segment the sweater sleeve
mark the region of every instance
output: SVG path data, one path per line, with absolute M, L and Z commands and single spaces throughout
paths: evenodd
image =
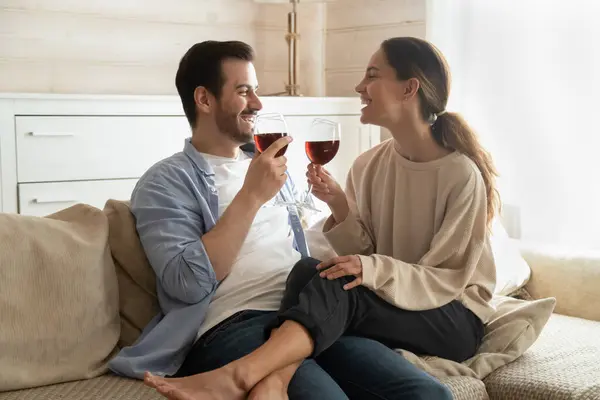
M 487 211 L 486 190 L 482 177 L 473 170 L 465 184 L 454 188 L 448 198 L 445 215 L 439 230 L 434 236 L 428 252 L 415 265 L 386 256 L 376 254 L 360 256 L 363 268 L 363 285 L 373 291 L 384 300 L 400 308 L 408 310 L 425 310 L 437 308 L 460 297 L 481 262 L 494 262 L 487 238 Z
M 355 186 L 353 180 L 352 169 L 348 175 L 346 186 L 346 194 L 350 210 L 348 215 L 344 221 L 337 223 L 331 215 L 326 221 L 323 227 L 324 235 L 337 254 L 344 255 L 354 254 L 367 255 L 371 255 L 374 251 L 374 240 L 371 234 L 361 219 L 357 208 Z

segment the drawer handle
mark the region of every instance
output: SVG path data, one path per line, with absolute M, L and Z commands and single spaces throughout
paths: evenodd
M 46 198 L 40 197 L 42 198 L 34 198 L 31 203 L 40 204 L 61 203 L 74 203 L 78 202 L 77 200 L 69 199 Z
M 30 137 L 31 136 L 38 137 L 72 137 L 76 135 L 74 133 L 62 132 L 29 132 Z

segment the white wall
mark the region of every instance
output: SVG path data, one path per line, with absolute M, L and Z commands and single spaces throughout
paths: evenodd
M 388 38 L 398 36 L 413 36 L 425 38 L 425 0 L 339 0 L 328 5 L 327 16 L 326 52 L 326 92 L 328 96 L 353 96 L 356 84 L 361 80 L 370 57 L 377 49 L 382 41 Z
M 175 0 L 167 4 L 162 0 L 107 0 L 103 1 L 57 0 L 0 0 L 0 91 L 27 92 L 157 94 L 174 93 L 174 76 L 179 59 L 191 44 L 207 38 L 221 39 L 242 38 L 254 42 L 255 34 L 252 26 L 255 20 L 254 9 L 250 3 L 240 3 L 226 12 L 214 2 L 191 0 Z
M 0 0 L 0 92 L 156 94 L 175 94 L 174 78 L 179 59 L 192 44 L 207 39 L 225 40 L 234 39 L 244 40 L 256 48 L 257 54 L 256 64 L 263 95 L 282 91 L 287 81 L 287 47 L 285 35 L 290 4 L 258 4 L 249 0 L 154 0 Z M 359 79 L 370 55 L 382 40 L 388 37 L 402 35 L 424 36 L 425 0 L 339 0 L 327 4 L 301 3 L 299 7 L 300 53 L 300 82 L 302 94 L 309 96 L 352 96 L 354 86 Z
M 255 47 L 258 55 L 259 76 L 264 94 L 282 90 L 287 79 L 287 47 L 285 39 L 287 5 L 260 5 L 248 0 L 174 0 L 167 3 L 163 0 L 106 0 L 102 1 L 60 0 L 0 0 L 0 91 L 9 92 L 153 94 L 175 94 L 174 78 L 179 59 L 192 44 L 207 39 L 225 40 L 230 39 L 244 40 Z M 314 38 L 309 57 L 304 58 L 302 65 L 307 71 L 301 82 L 310 94 L 322 94 L 322 80 L 314 67 L 322 64 L 322 46 L 324 5 L 312 5 L 303 8 L 301 16 L 315 25 L 305 27 L 305 43 Z
M 288 80 L 288 46 L 285 38 L 287 30 L 287 15 L 291 8 L 290 4 L 262 4 L 258 7 L 257 16 L 256 49 L 258 58 L 256 67 L 258 71 L 262 94 L 284 91 Z M 325 51 L 326 3 L 301 3 L 298 9 L 297 22 L 300 35 L 299 56 L 299 81 L 301 93 L 306 96 L 325 96 L 325 78 L 324 73 Z

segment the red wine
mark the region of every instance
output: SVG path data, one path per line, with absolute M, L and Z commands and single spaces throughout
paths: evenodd
M 254 139 L 257 149 L 260 153 L 264 152 L 269 146 L 282 137 L 287 136 L 282 133 L 265 133 L 263 134 L 258 134 L 254 135 Z M 284 155 L 286 151 L 288 146 L 287 145 L 277 152 L 276 157 L 279 157 Z
M 331 161 L 335 156 L 339 149 L 339 140 L 332 140 L 328 141 L 307 141 L 305 144 L 305 150 L 308 157 L 312 163 L 320 165 L 324 165 Z

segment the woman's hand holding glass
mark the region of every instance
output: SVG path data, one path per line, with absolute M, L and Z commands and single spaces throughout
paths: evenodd
M 306 174 L 308 183 L 312 188 L 311 194 L 318 199 L 326 203 L 329 207 L 332 213 L 333 217 L 337 223 L 343 222 L 349 214 L 349 207 L 346 195 L 341 187 L 329 173 L 327 170 L 320 165 L 310 163 Z

